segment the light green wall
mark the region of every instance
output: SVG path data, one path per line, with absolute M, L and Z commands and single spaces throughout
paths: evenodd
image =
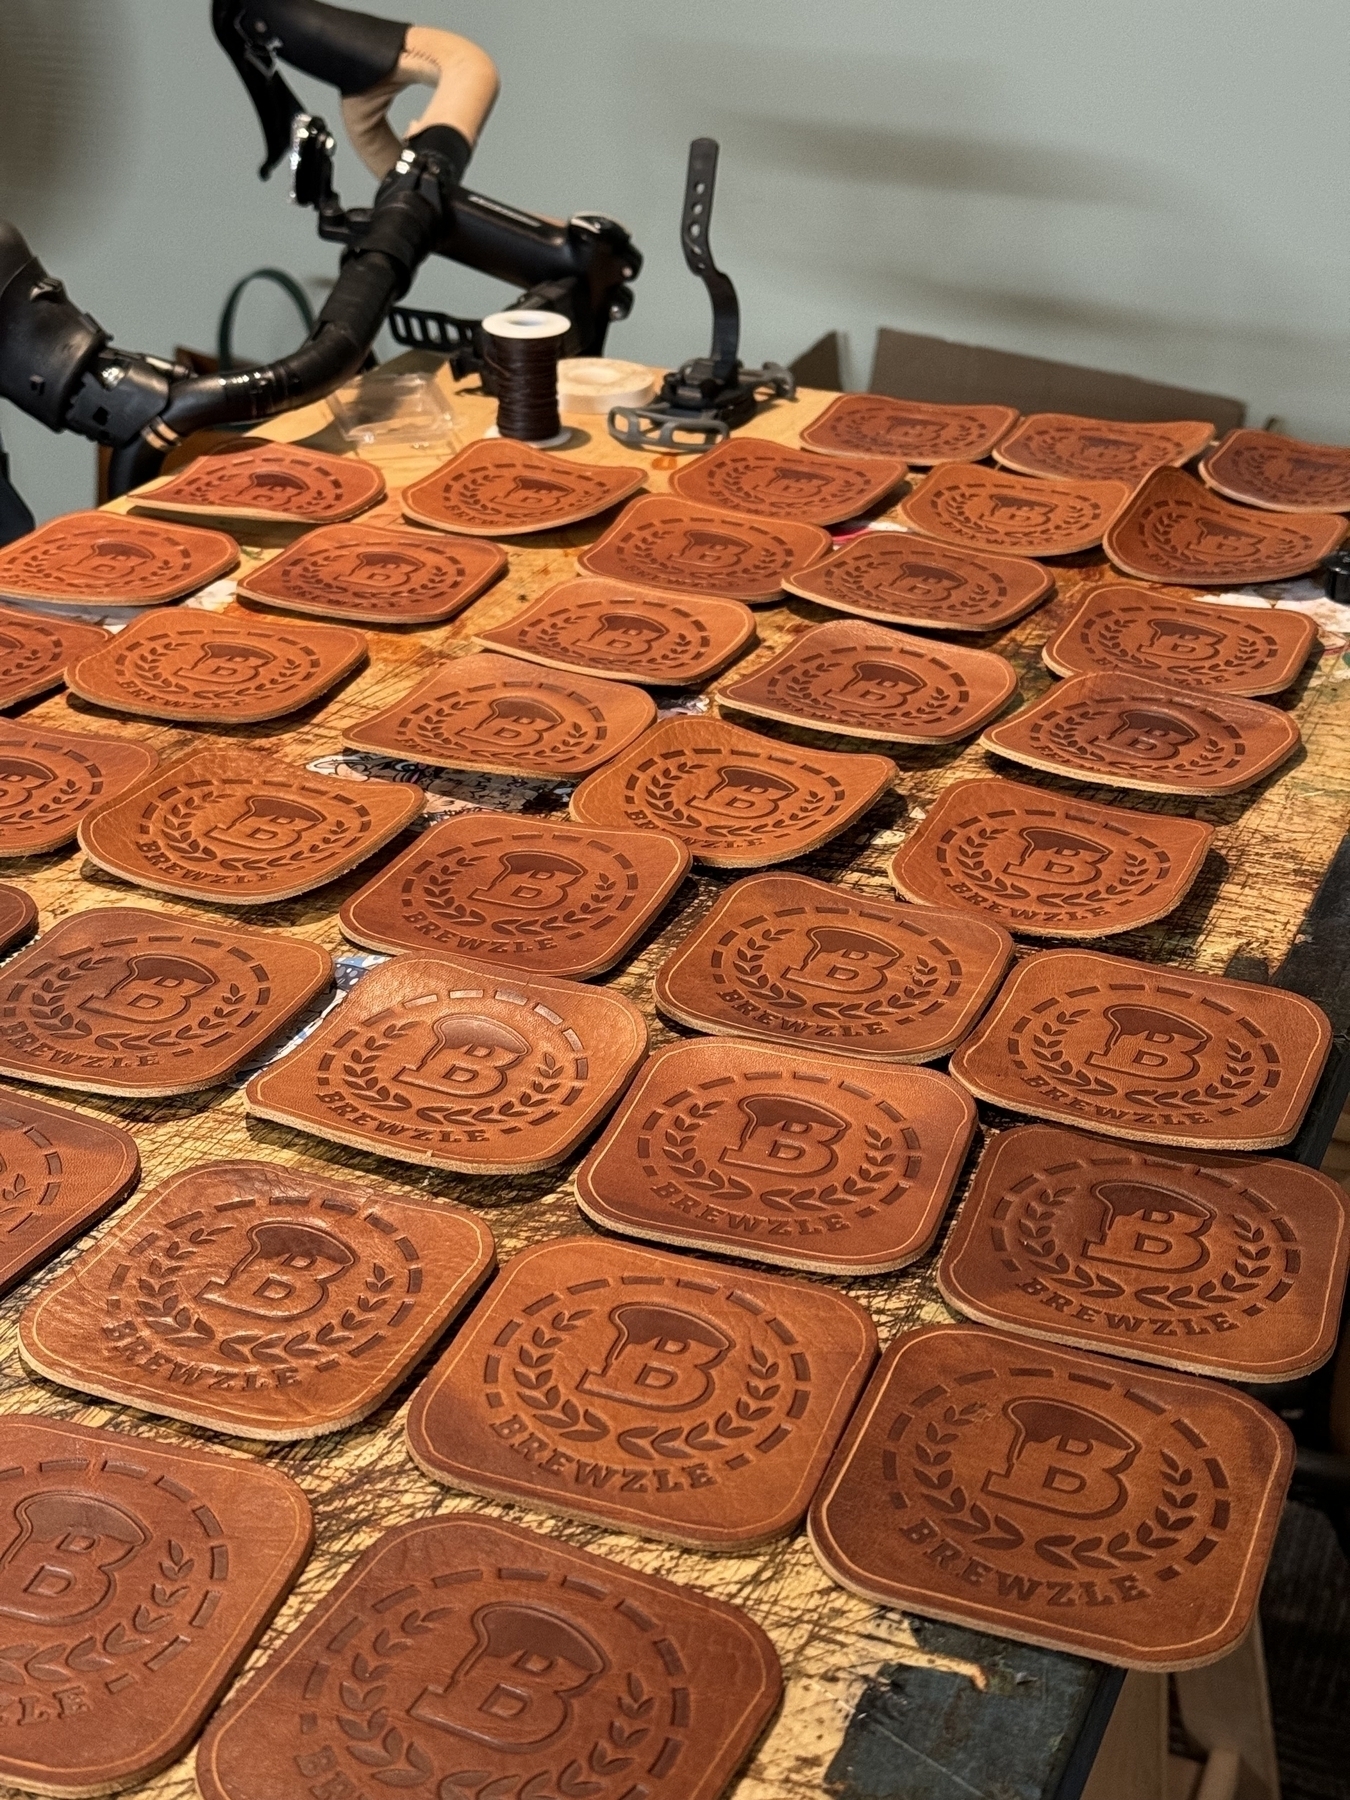
M 676 225 L 687 139 L 709 132 L 724 146 L 713 246 L 741 289 L 747 359 L 790 358 L 831 326 L 847 337 L 846 381 L 865 386 L 876 325 L 884 323 L 1236 394 L 1292 432 L 1350 443 L 1350 150 L 1345 79 L 1350 11 L 1333 0 L 987 0 L 682 0 L 422 0 L 418 17 L 475 35 L 499 61 L 505 88 L 469 178 L 487 193 L 541 211 L 603 210 L 623 219 L 648 257 L 633 319 L 611 335 L 613 351 L 664 363 L 706 348 L 707 306 L 679 259 Z M 262 261 L 320 281 L 337 260 L 274 183 L 256 182 L 260 138 L 237 80 L 209 34 L 207 0 L 4 0 L 0 7 L 0 202 L 71 290 L 124 344 L 163 351 L 182 341 L 208 347 L 230 281 Z M 54 439 L 4 413 L 20 482 L 42 515 L 88 502 L 93 450 L 81 441 Z M 461 312 L 501 301 L 504 289 L 439 263 L 420 282 L 414 298 Z M 262 294 L 248 304 L 241 348 L 263 357 L 290 348 L 296 332 L 284 301 Z M 370 186 L 349 158 L 343 192 L 364 198 Z M 335 97 L 301 80 L 294 85 L 335 118 Z

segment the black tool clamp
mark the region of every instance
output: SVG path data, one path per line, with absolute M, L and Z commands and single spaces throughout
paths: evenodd
M 731 430 L 753 418 L 758 402 L 772 397 L 795 398 L 797 381 L 788 369 L 771 362 L 758 369 L 743 369 L 739 361 L 740 311 L 734 284 L 713 262 L 709 239 L 719 147 L 714 139 L 700 138 L 691 142 L 681 225 L 681 242 L 687 267 L 706 285 L 714 312 L 711 352 L 667 373 L 657 396 L 646 407 L 618 406 L 609 411 L 608 420 L 610 435 L 631 448 L 689 453 L 706 451 L 728 437 Z

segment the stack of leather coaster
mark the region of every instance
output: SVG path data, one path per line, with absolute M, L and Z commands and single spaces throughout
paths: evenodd
M 1183 471 L 1169 468 L 1154 472 L 1139 487 L 1105 532 L 1102 545 L 1111 562 L 1126 574 L 1147 581 L 1230 587 L 1289 579 L 1313 568 L 1344 539 L 1348 522 L 1335 511 L 1277 512 L 1232 504 Z
M 146 745 L 102 734 L 54 730 L 2 721 L 0 725 L 0 857 L 27 857 L 51 851 L 73 842 L 80 824 L 94 807 L 126 790 L 156 766 L 157 754 Z
M 451 539 L 434 533 L 343 525 L 316 528 L 270 561 L 240 577 L 236 589 L 241 599 L 289 612 L 354 623 L 381 626 L 429 626 L 451 620 L 506 571 L 508 557 L 498 546 L 480 538 Z
M 551 821 L 477 814 L 451 818 L 430 829 L 347 902 L 338 914 L 343 931 L 352 941 L 380 952 L 423 951 L 489 962 L 502 971 L 580 978 L 600 974 L 619 960 L 653 921 L 682 882 L 692 860 L 686 845 L 670 834 L 622 829 L 599 831 Z
M 797 636 L 769 662 L 719 689 L 719 705 L 799 726 L 899 744 L 947 744 L 971 735 L 1000 712 L 1017 688 L 1017 675 L 1010 662 L 990 652 L 939 644 L 870 624 L 839 621 L 817 626 Z
M 448 1516 L 403 1524 L 383 1534 L 311 1610 L 210 1726 L 196 1755 L 196 1780 L 204 1800 L 295 1800 L 297 1772 L 310 1785 L 345 1781 L 351 1747 L 372 1753 L 364 1766 L 441 1794 L 556 1794 L 599 1788 L 607 1775 L 656 1800 L 718 1800 L 776 1712 L 783 1687 L 778 1657 L 766 1635 L 739 1607 L 511 1523 L 482 1516 Z M 402 1635 L 390 1635 L 391 1610 Z
M 92 607 L 161 605 L 191 593 L 228 573 L 239 562 L 239 546 L 223 532 L 101 512 L 71 514 L 54 519 L 0 550 L 0 595 L 48 604 Z
M 371 971 L 298 1047 L 253 1077 L 245 1091 L 251 1113 L 404 1162 L 470 1174 L 523 1173 L 560 1163 L 613 1106 L 646 1050 L 646 1025 L 637 1008 L 616 993 L 534 975 L 503 980 L 485 965 L 408 954 Z
M 356 782 L 321 776 L 256 750 L 232 748 L 196 752 L 161 770 L 86 815 L 80 823 L 79 844 L 98 866 L 144 888 L 228 906 L 250 906 L 291 898 L 329 882 L 376 853 L 423 810 L 423 792 L 410 784 L 380 781 Z
M 82 698 L 119 713 L 192 724 L 241 725 L 272 720 L 308 706 L 367 661 L 365 634 L 340 627 L 265 620 L 233 608 L 223 613 L 176 611 L 140 619 L 67 670 L 68 686 Z
M 127 1210 L 104 1237 L 47 1287 L 22 1315 L 20 1343 L 24 1361 L 41 1375 L 69 1387 L 236 1436 L 272 1441 L 304 1439 L 349 1426 L 374 1411 L 474 1295 L 496 1261 L 492 1234 L 474 1215 L 441 1201 L 396 1195 L 258 1163 L 236 1161 L 205 1164 L 177 1176 Z M 167 1338 L 176 1355 L 166 1360 L 160 1348 Z
M 755 639 L 754 615 L 741 602 L 671 594 L 597 576 L 563 582 L 505 623 L 477 632 L 478 640 L 493 650 L 552 667 L 657 687 L 693 686 L 720 670 Z
M 327 525 L 349 519 L 373 506 L 385 494 L 384 476 L 371 464 L 354 457 L 335 456 L 296 444 L 256 440 L 203 455 L 156 487 L 137 490 L 134 503 L 138 511 L 208 518 L 233 518 L 264 522 L 283 521 L 306 525 Z
M 713 719 L 672 718 L 645 733 L 574 790 L 570 805 L 573 818 L 598 827 L 625 826 L 666 832 L 684 841 L 697 861 L 720 868 L 756 868 L 806 855 L 846 829 L 880 797 L 895 775 L 895 764 L 886 757 L 811 751 Z
M 789 578 L 811 566 L 830 550 L 831 539 L 819 526 L 778 518 L 763 520 L 730 513 L 672 497 L 647 496 L 631 503 L 604 535 L 580 553 L 578 566 L 588 574 L 655 588 L 737 600 L 749 605 L 775 603 Z
M 474 442 L 422 480 L 404 489 L 402 505 L 405 516 L 414 522 L 471 536 L 513 536 L 558 528 L 585 520 L 625 500 L 645 483 L 642 470 L 584 464 L 545 454 L 524 444 L 503 440 Z
M 863 1307 L 822 1285 L 767 1276 L 610 1240 L 560 1238 L 520 1253 L 509 1262 L 417 1394 L 408 1420 L 408 1448 L 427 1475 L 451 1486 L 698 1548 L 743 1551 L 798 1526 L 876 1357 L 876 1330 Z
M 802 443 L 829 454 L 895 456 L 920 467 L 948 461 L 977 462 L 983 459 L 1017 422 L 1017 409 L 998 405 L 946 405 L 892 398 L 881 394 L 842 394 L 800 433 Z
M 1291 512 L 1350 512 L 1350 452 L 1344 447 L 1302 441 L 1264 431 L 1242 428 L 1231 432 L 1201 459 L 1197 470 L 1207 485 L 1228 498 L 1257 508 Z
M 532 671 L 515 658 L 483 652 L 453 659 L 394 704 L 345 730 L 344 741 L 348 746 L 438 767 L 561 780 L 581 776 L 618 756 L 654 721 L 657 710 L 648 695 L 638 688 L 579 675 L 546 675 Z

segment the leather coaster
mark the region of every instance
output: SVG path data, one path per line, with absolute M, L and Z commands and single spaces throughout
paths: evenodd
M 7 963 L 0 978 L 0 1072 L 43 1085 L 134 1097 L 190 1093 L 217 1085 L 286 1024 L 332 977 L 328 953 L 303 940 L 236 929 L 219 930 L 203 921 L 132 906 L 87 909 L 60 921 Z
M 579 553 L 578 566 L 582 572 L 642 586 L 736 600 L 749 605 L 775 603 L 788 579 L 820 559 L 831 549 L 830 535 L 818 527 L 791 520 L 759 521 L 692 504 L 675 497 L 646 496 L 632 503 L 596 542 Z
M 30 1414 L 0 1419 L 0 1453 L 7 1475 L 0 1527 L 7 1546 L 0 1572 L 0 1606 L 6 1617 L 13 1688 L 0 1704 L 0 1781 L 40 1794 L 71 1797 L 118 1791 L 146 1780 L 183 1754 L 294 1583 L 313 1546 L 313 1519 L 308 1502 L 294 1481 L 254 1460 Z
M 326 884 L 373 855 L 423 810 L 423 790 L 406 783 L 352 780 L 321 776 L 262 751 L 232 747 L 197 750 L 92 811 L 80 824 L 79 844 L 96 865 L 141 887 L 227 906 L 248 906 L 288 899 Z
M 1054 1649 L 1139 1669 L 1180 1670 L 1216 1662 L 1243 1639 L 1254 1615 L 1292 1467 L 1294 1440 L 1276 1416 L 1247 1396 L 1219 1383 L 1152 1371 L 1077 1351 L 1050 1349 L 974 1325 L 938 1325 L 904 1335 L 890 1346 L 812 1506 L 808 1531 L 815 1554 L 835 1581 L 873 1601 Z
M 98 511 L 71 514 L 56 518 L 0 549 L 0 595 L 50 604 L 141 606 L 160 605 L 187 595 L 228 573 L 239 561 L 238 545 L 222 532 L 167 524 L 147 519 Z
M 918 466 L 954 460 L 978 463 L 1018 420 L 1017 409 L 996 405 L 980 406 L 942 405 L 869 394 L 844 394 L 835 399 L 816 419 L 799 433 L 802 444 L 831 454 L 896 456 Z
M 0 605 L 0 709 L 8 708 L 63 685 L 67 666 L 109 641 L 109 634 L 100 627 L 71 620 L 53 619 Z
M 909 533 L 869 531 L 849 541 L 837 554 L 787 579 L 789 591 L 826 607 L 889 624 L 912 625 L 955 632 L 983 632 L 998 629 L 1018 619 L 1048 596 L 1054 584 L 1052 574 L 1034 561 L 987 555 L 973 555 Z
M 477 440 L 402 493 L 403 516 L 434 528 L 471 535 L 510 536 L 554 529 L 586 520 L 622 502 L 645 484 L 645 469 L 576 462 L 508 440 Z
M 1093 549 L 1130 499 L 1132 485 L 1119 481 L 1032 479 L 979 465 L 953 463 L 939 466 L 894 509 L 894 516 L 913 530 L 966 549 L 1009 553 L 1024 557 L 1061 556 Z
M 367 660 L 365 634 L 341 627 L 264 620 L 235 609 L 219 614 L 179 609 L 172 613 L 139 619 L 68 670 L 67 683 L 78 696 L 117 712 L 178 722 L 227 725 L 254 723 L 281 717 L 309 705 Z
M 657 715 L 654 703 L 641 689 L 610 680 L 596 680 L 584 675 L 544 673 L 508 656 L 482 652 L 450 659 L 396 703 L 344 730 L 345 745 L 439 767 L 558 780 L 574 779 L 611 760 L 643 733 Z
M 1207 485 L 1229 498 L 1253 506 L 1277 511 L 1350 512 L 1350 449 L 1289 438 L 1262 430 L 1240 429 L 1231 432 L 1201 460 L 1198 471 Z
M 702 1593 L 499 1520 L 467 1515 L 415 1520 L 384 1533 L 331 1589 L 209 1728 L 197 1753 L 196 1778 L 203 1800 L 293 1800 L 304 1791 L 367 1793 L 370 1772 L 411 1776 L 399 1785 L 456 1800 L 461 1796 L 586 1794 L 587 1800 L 718 1800 L 773 1714 L 782 1688 L 778 1658 L 765 1634 L 741 1611 Z M 391 1714 L 400 1724 L 397 1758 L 385 1727 Z M 368 1685 L 379 1665 L 381 1687 Z
M 693 504 L 714 507 L 727 512 L 774 519 L 788 518 L 823 527 L 864 514 L 904 480 L 908 466 L 897 458 L 830 456 L 827 460 L 814 452 L 756 438 L 730 438 L 678 468 L 669 478 L 670 491 Z
M 1203 586 L 1237 586 L 1287 579 L 1311 570 L 1342 541 L 1348 527 L 1345 518 L 1330 512 L 1274 514 L 1234 505 L 1213 495 L 1202 483 L 1179 469 L 1162 469 L 1147 478 L 1105 534 L 1102 547 L 1115 567 L 1142 580 Z
M 1211 443 L 1215 431 L 1210 421 L 1185 420 L 1141 423 L 1057 413 L 1038 413 L 1023 418 L 1015 430 L 996 447 L 993 458 L 1002 466 L 1027 475 L 1069 479 L 1122 480 L 1134 486 L 1158 466 L 1181 466 Z
M 775 658 L 719 690 L 718 705 L 812 729 L 894 743 L 943 745 L 968 737 L 997 715 L 1017 688 L 1017 672 L 1005 658 L 991 652 L 937 643 L 866 622 L 834 621 L 799 632 Z
M 665 906 L 690 868 L 690 853 L 680 840 L 665 833 L 620 830 L 601 833 L 554 820 L 474 813 L 449 818 L 429 830 L 345 904 L 338 917 L 343 932 L 356 943 L 381 952 L 411 950 L 487 961 L 502 971 L 572 977 L 596 975 L 614 965 Z
M 551 1240 L 513 1257 L 413 1399 L 407 1427 L 408 1449 L 424 1472 L 446 1485 L 705 1550 L 743 1550 L 786 1533 L 799 1523 L 876 1356 L 876 1329 L 861 1305 L 817 1283 L 766 1276 L 589 1235 Z
M 147 745 L 100 734 L 63 732 L 0 721 L 0 858 L 26 857 L 50 851 L 73 841 L 81 820 L 95 805 L 124 791 L 156 766 L 157 756 Z
M 3 1248 L 0 1252 L 0 1293 L 6 1293 L 104 1215 L 135 1187 L 141 1169 L 134 1137 L 116 1125 L 10 1090 L 0 1096 L 0 1178 L 4 1184 Z
M 36 928 L 38 917 L 37 905 L 24 890 L 10 884 L 0 884 L 0 955 L 8 951 L 31 936 Z
M 805 1049 L 884 1062 L 924 1062 L 944 1055 L 967 1034 L 1001 982 L 1014 948 L 1006 931 L 957 911 L 898 905 L 794 874 L 752 876 L 729 886 L 701 922 L 657 970 L 653 992 L 661 1011 L 696 1030 L 788 1042 Z
M 897 771 L 888 757 L 805 750 L 711 718 L 681 717 L 664 721 L 574 790 L 570 804 L 573 819 L 604 828 L 620 826 L 668 832 L 684 841 L 697 861 L 717 868 L 756 868 L 805 855 L 845 830 L 881 796 Z
M 1110 583 L 1090 589 L 1069 622 L 1042 648 L 1045 665 L 1059 675 L 1125 672 L 1162 684 L 1244 696 L 1262 696 L 1279 692 L 1294 682 L 1317 643 L 1317 626 L 1308 614 L 1262 607 L 1225 607 L 1208 600 L 1190 600 L 1124 583 Z
M 595 576 L 562 582 L 505 623 L 475 633 L 487 648 L 549 666 L 648 686 L 693 687 L 728 664 L 756 637 L 753 615 L 741 602 L 670 595 Z
M 930 1071 L 859 1065 L 743 1041 L 720 1042 L 705 1038 L 673 1045 L 649 1059 L 604 1135 L 576 1172 L 580 1210 L 600 1225 L 623 1234 L 728 1256 L 841 1276 L 875 1274 L 903 1267 L 930 1247 L 963 1164 L 976 1124 L 975 1106 L 954 1082 Z
M 1077 950 L 1044 950 L 1018 963 L 988 1013 L 951 1059 L 951 1072 L 978 1097 L 1018 1111 L 1143 1142 L 1251 1150 L 1279 1147 L 1293 1140 L 1327 1060 L 1332 1032 L 1320 1007 L 1290 991 Z
M 19 1337 L 23 1359 L 37 1374 L 67 1387 L 233 1436 L 276 1442 L 311 1438 L 352 1425 L 376 1410 L 464 1307 L 495 1265 L 493 1235 L 471 1214 L 442 1200 L 387 1193 L 261 1162 L 216 1160 L 180 1173 L 129 1208 L 100 1240 L 40 1292 L 20 1316 Z
M 1206 823 L 1159 814 L 1145 814 L 1066 797 L 1055 792 L 993 777 L 959 782 L 944 789 L 894 857 L 889 873 L 898 891 L 911 901 L 973 910 L 1019 936 L 1094 939 L 1145 925 L 1170 913 L 1187 894 L 1199 874 L 1215 831 Z
M 1016 762 L 1081 780 L 1148 792 L 1205 796 L 1224 795 L 1249 787 L 1286 761 L 1301 744 L 1301 733 L 1292 715 L 1256 700 L 1170 688 L 1125 673 L 1075 676 L 1056 685 L 1035 702 L 985 730 L 980 745 Z
M 391 626 L 434 625 L 454 618 L 507 569 L 507 555 L 496 545 L 476 539 L 454 540 L 441 535 L 360 525 L 320 527 L 238 580 L 237 593 L 242 598 L 290 612 L 360 624 Z
M 1236 1381 L 1269 1383 L 1304 1376 L 1324 1362 L 1334 1350 L 1346 1278 L 1348 1227 L 1346 1194 L 1331 1178 L 1286 1160 L 1213 1156 L 1202 1161 L 1035 1124 L 997 1134 L 979 1165 L 943 1255 L 938 1281 L 945 1299 L 960 1312 L 1023 1335 Z
M 246 1090 L 248 1111 L 344 1144 L 413 1164 L 472 1174 L 523 1173 L 548 1167 L 564 1159 L 611 1108 L 646 1050 L 646 1025 L 638 1009 L 617 993 L 537 976 L 503 976 L 486 967 L 441 957 L 407 955 L 371 970 L 298 1048 L 251 1079 Z
M 383 497 L 386 483 L 379 469 L 355 456 L 336 456 L 294 444 L 258 442 L 245 449 L 228 448 L 202 455 L 153 491 L 138 490 L 133 501 L 138 511 L 262 520 L 281 519 L 315 525 L 338 523 L 365 511 Z

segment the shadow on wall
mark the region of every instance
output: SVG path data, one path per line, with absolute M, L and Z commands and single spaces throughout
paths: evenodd
M 127 97 L 122 88 L 119 7 L 104 0 L 4 0 L 0 7 L 0 215 L 11 220 L 50 263 L 57 259 L 59 248 L 93 223 L 113 190 L 127 133 Z

